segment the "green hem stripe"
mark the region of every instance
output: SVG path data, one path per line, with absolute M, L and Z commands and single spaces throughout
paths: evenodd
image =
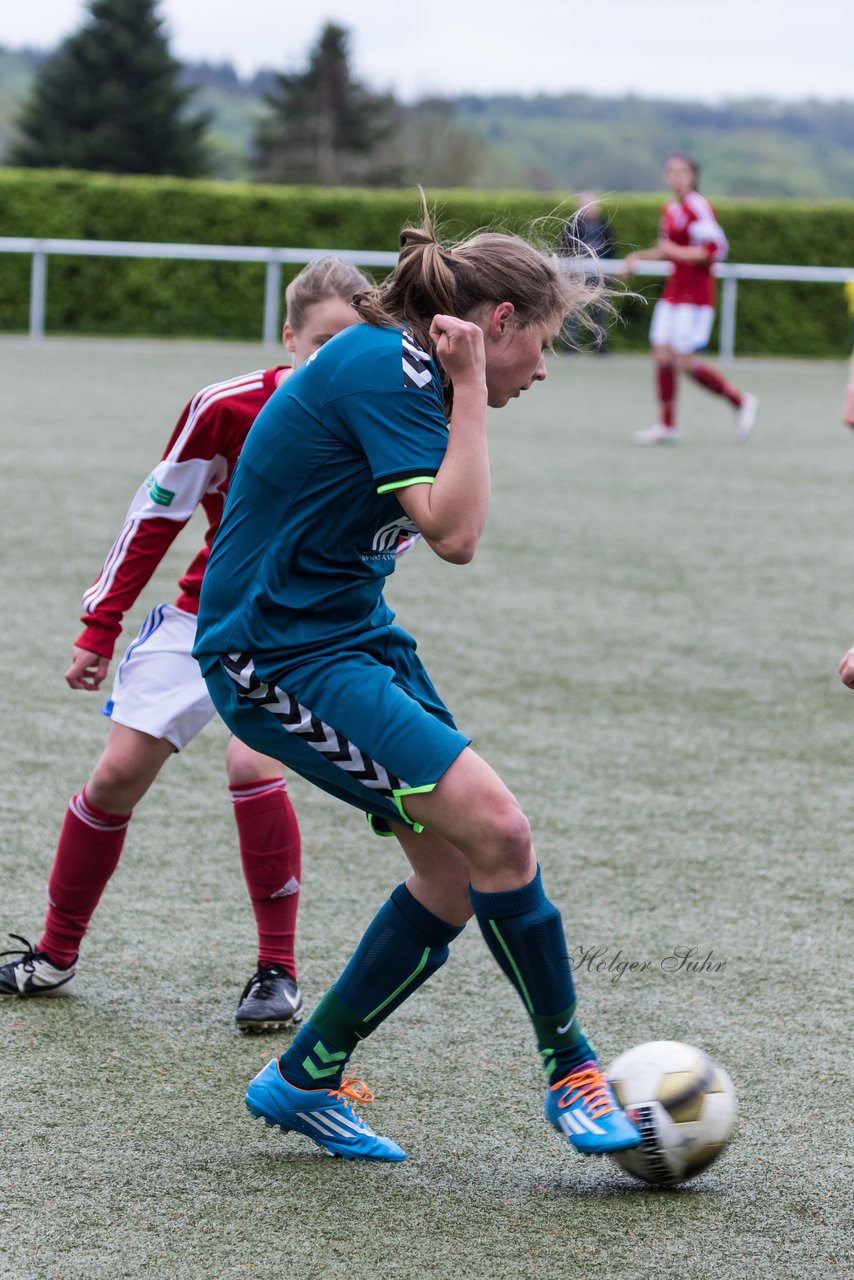
M 415 794 L 427 794 L 431 792 L 435 789 L 436 783 L 416 787 L 402 788 L 394 790 L 392 794 L 395 805 L 403 820 L 410 827 L 417 833 L 423 832 L 423 825 L 416 823 L 406 814 L 402 801 L 403 796 Z
M 392 482 L 380 486 L 376 489 L 377 494 L 381 494 L 417 484 L 433 484 L 435 481 L 435 476 L 429 475 L 424 476 L 419 476 Z
M 384 818 L 380 819 L 372 813 L 367 811 L 366 816 L 371 832 L 376 836 L 383 838 L 394 838 L 394 831 L 386 829 L 386 830 L 380 828 L 376 825 L 377 821 L 387 821 Z

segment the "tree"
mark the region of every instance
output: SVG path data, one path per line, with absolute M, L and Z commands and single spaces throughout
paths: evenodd
M 398 129 L 398 107 L 392 95 L 373 93 L 355 79 L 350 69 L 349 35 L 345 28 L 327 23 L 310 53 L 307 69 L 301 73 L 276 74 L 273 89 L 264 95 L 269 114 L 257 126 L 254 139 L 254 166 L 257 178 L 267 181 L 329 185 L 378 184 L 395 182 L 398 170 L 386 147 Z
M 472 129 L 460 124 L 453 104 L 442 98 L 429 96 L 403 109 L 400 135 L 397 144 L 402 179 L 405 183 L 436 187 L 477 186 L 489 153 L 489 143 Z
M 173 174 L 192 177 L 203 173 L 206 167 L 203 137 L 208 122 L 203 117 L 189 118 L 186 110 L 193 91 L 179 85 L 180 64 L 170 56 L 162 22 L 156 12 L 158 0 L 90 0 L 88 20 L 43 63 L 17 123 L 20 139 L 9 157 L 11 163 L 32 167 L 64 167 L 120 173 Z

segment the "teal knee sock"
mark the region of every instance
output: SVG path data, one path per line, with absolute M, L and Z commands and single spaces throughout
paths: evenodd
M 280 1061 L 283 1076 L 299 1088 L 335 1087 L 340 1083 L 349 1057 L 360 1040 L 364 1039 L 431 976 L 448 959 L 449 945 L 462 929 L 448 924 L 424 908 L 403 884 L 397 887 L 372 921 L 347 966 Z
M 485 894 L 470 888 L 470 896 L 477 920 L 491 953 L 520 996 L 532 1022 L 546 1073 L 551 1083 L 559 1079 L 584 1062 L 595 1059 L 595 1053 L 581 1029 L 576 1017 L 576 997 L 559 910 L 545 897 L 539 867 L 533 880 L 517 890 Z

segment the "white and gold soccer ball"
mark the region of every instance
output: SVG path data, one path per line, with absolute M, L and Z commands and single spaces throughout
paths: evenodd
M 676 1185 L 704 1171 L 722 1152 L 731 1138 L 736 1114 L 735 1091 L 728 1074 L 700 1049 L 678 1041 L 656 1041 L 638 1045 L 619 1056 L 607 1070 L 607 1077 L 620 1104 L 642 1134 L 642 1146 L 611 1155 L 621 1168 L 645 1182 L 661 1185 Z

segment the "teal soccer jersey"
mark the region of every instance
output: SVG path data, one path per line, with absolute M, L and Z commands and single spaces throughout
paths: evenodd
M 386 822 L 410 822 L 404 807 L 405 796 L 431 790 L 470 740 L 458 731 L 416 654 L 415 641 L 396 625 L 381 592 L 387 575 L 394 570 L 399 537 L 416 531 L 395 496 L 400 487 L 434 481 L 449 441 L 438 366 L 401 331 L 357 325 L 329 341 L 276 392 L 253 425 L 237 467 L 202 587 L 196 649 L 214 704 L 232 731 L 257 751 L 275 757 L 328 792 Z
M 381 596 L 385 577 L 394 570 L 397 540 L 415 529 L 395 497 L 398 488 L 420 481 L 432 482 L 443 460 L 448 438 L 439 371 L 434 361 L 399 330 L 356 325 L 324 345 L 279 388 L 257 417 L 240 456 L 202 587 L 195 652 L 204 670 L 218 657 L 231 651 L 251 652 L 259 677 L 273 679 L 294 653 L 334 644 L 346 637 L 390 623 L 393 615 Z

